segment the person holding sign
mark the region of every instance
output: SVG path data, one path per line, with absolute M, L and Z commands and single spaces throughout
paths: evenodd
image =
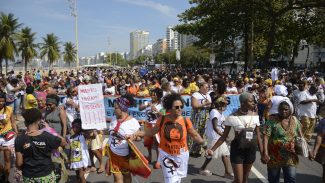
M 188 168 L 189 153 L 187 144 L 187 140 L 188 134 L 196 143 L 203 144 L 203 139 L 193 127 L 192 123 L 189 118 L 182 117 L 182 111 L 184 106 L 184 102 L 180 94 L 171 93 L 173 94 L 166 95 L 163 100 L 163 105 L 168 114 L 159 118 L 155 126 L 151 129 L 149 129 L 135 133 L 135 136 L 146 136 L 151 137 L 159 132 L 160 137 L 159 150 L 159 156 L 158 160 L 161 166 L 163 172 L 164 178 L 165 183 L 180 183 L 182 178 L 186 177 Z
M 260 126 L 259 117 L 254 111 L 256 104 L 252 94 L 245 92 L 239 96 L 240 104 L 240 108 L 234 113 L 227 117 L 224 123 L 225 127 L 224 131 L 222 135 L 218 140 L 211 148 L 207 150 L 207 154 L 211 156 L 215 153 L 213 152 L 222 145 L 228 137 L 231 127 L 233 127 L 235 131 L 235 138 L 231 143 L 230 154 L 230 158 L 232 166 L 234 173 L 234 183 L 243 183 L 247 182 L 250 171 L 253 164 L 256 158 L 257 144 L 259 148 L 262 156 L 263 152 L 263 149 L 259 126 Z
M 134 135 L 140 128 L 139 122 L 133 117 L 128 115 L 128 108 L 134 103 L 134 99 L 131 95 L 127 94 L 115 100 L 114 108 L 115 108 L 116 119 L 110 123 L 109 130 L 109 140 L 108 142 L 109 146 L 108 150 L 109 156 L 109 172 L 114 174 L 114 183 L 128 183 L 132 182 L 132 178 L 129 169 L 129 158 L 130 150 L 127 140 L 124 138 L 131 137 L 131 140 L 140 140 L 142 139 Z

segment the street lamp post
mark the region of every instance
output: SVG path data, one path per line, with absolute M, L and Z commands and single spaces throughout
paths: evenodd
M 76 46 L 76 61 L 77 69 L 79 69 L 79 63 L 78 48 L 78 18 L 76 6 L 76 0 L 68 0 L 69 4 L 70 3 L 69 7 L 71 11 L 71 17 L 72 15 L 75 19 L 75 34 L 76 44 L 75 42 Z

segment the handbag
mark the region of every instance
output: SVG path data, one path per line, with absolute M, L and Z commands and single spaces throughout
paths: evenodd
M 307 143 L 305 139 L 302 134 L 300 127 L 299 130 L 299 137 L 296 137 L 295 142 L 295 150 L 296 154 L 301 155 L 305 157 L 308 157 L 309 155 L 309 148 Z M 297 122 L 297 118 L 295 121 Z
M 238 145 L 239 149 L 243 149 L 255 147 L 257 143 L 256 142 L 256 135 L 254 129 L 255 128 L 250 127 L 250 125 L 252 121 L 253 116 L 251 116 L 250 122 L 242 129 L 238 135 Z M 238 116 L 237 117 L 242 124 L 244 124 L 240 119 Z

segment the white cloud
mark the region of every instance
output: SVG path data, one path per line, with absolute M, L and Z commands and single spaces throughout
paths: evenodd
M 115 1 L 122 2 L 132 4 L 140 6 L 148 7 L 149 8 L 159 11 L 159 12 L 168 16 L 175 16 L 175 10 L 173 8 L 166 5 L 149 0 L 117 0 Z

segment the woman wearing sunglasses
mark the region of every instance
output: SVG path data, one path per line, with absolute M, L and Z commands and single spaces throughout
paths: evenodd
M 158 133 L 160 137 L 159 150 L 159 156 L 158 160 L 161 166 L 163 173 L 165 182 L 168 183 L 181 182 L 181 178 L 187 177 L 188 162 L 189 158 L 189 153 L 187 143 L 187 138 L 188 134 L 196 143 L 203 144 L 203 140 L 196 130 L 193 127 L 192 123 L 189 118 L 182 117 L 182 115 L 184 104 L 183 98 L 179 94 L 171 93 L 173 94 L 166 95 L 163 100 L 163 106 L 168 113 L 167 115 L 161 117 L 157 120 L 156 124 L 151 130 L 140 131 L 134 134 L 137 136 L 147 136 L 151 137 Z

